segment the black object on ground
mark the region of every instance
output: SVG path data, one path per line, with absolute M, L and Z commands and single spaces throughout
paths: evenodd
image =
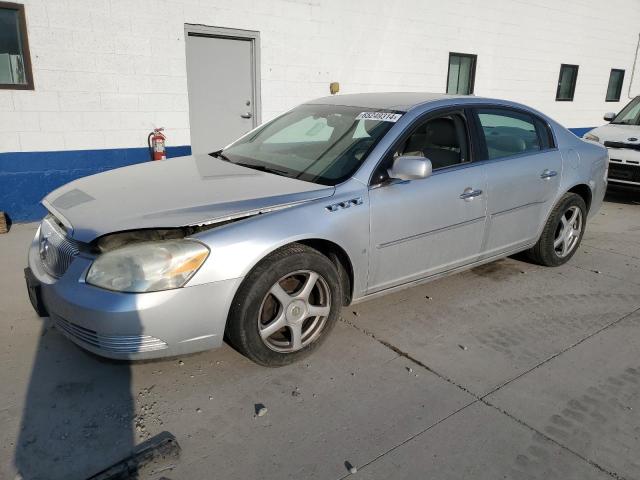
M 149 471 L 153 470 L 157 472 L 171 468 L 171 464 L 175 463 L 179 458 L 181 449 L 175 437 L 169 432 L 165 431 L 149 439 L 138 446 L 131 455 L 86 480 L 126 480 L 139 478 L 138 474 L 143 470 Z

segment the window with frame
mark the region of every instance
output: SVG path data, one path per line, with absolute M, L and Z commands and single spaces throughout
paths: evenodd
M 467 129 L 465 119 L 461 113 L 453 113 L 429 119 L 415 128 L 398 150 L 394 156 L 423 156 L 431 161 L 433 170 L 453 166 L 470 160 Z
M 28 43 L 24 6 L 20 4 L 4 2 L 0 2 L 0 88 L 7 89 L 33 89 L 33 81 Z
M 486 146 L 486 158 L 490 160 L 505 157 L 531 152 L 536 152 L 553 147 L 553 139 L 549 129 L 543 121 L 529 114 L 513 110 L 485 108 L 476 110 L 477 115 Z
M 625 70 L 621 69 L 611 69 L 607 90 L 606 95 L 606 102 L 616 102 L 620 101 L 625 72 Z
M 556 95 L 556 101 L 573 101 L 577 79 L 579 65 L 561 64 L 561 65 Z
M 449 55 L 449 61 L 446 92 L 449 94 L 462 94 L 464 95 L 473 94 L 474 89 L 476 62 L 477 64 L 477 55 L 451 52 Z

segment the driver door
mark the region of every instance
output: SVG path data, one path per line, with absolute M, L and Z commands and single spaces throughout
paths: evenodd
M 471 161 L 471 144 L 467 120 L 463 111 L 449 111 L 427 118 L 410 131 L 409 135 L 400 140 L 392 157 L 382 164 L 380 174 L 392 163 L 394 157 L 400 155 L 421 155 L 432 160 L 433 173 L 427 178 L 408 181 L 387 180 L 370 187 L 370 266 L 368 294 L 417 280 L 473 262 L 479 258 L 486 224 L 486 198 L 487 182 L 485 165 Z

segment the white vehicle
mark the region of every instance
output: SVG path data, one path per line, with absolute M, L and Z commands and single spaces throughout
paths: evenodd
M 608 177 L 609 183 L 631 186 L 640 187 L 640 96 L 637 96 L 622 109 L 617 115 L 613 112 L 606 113 L 604 119 L 608 124 L 594 129 L 584 135 L 585 139 L 603 144 L 609 151 L 610 160 Z

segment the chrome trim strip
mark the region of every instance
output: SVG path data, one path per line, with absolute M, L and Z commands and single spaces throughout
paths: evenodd
M 58 278 L 64 274 L 80 251 L 80 246 L 77 242 L 69 238 L 63 228 L 59 226 L 51 215 L 47 215 L 42 221 L 40 225 L 38 243 L 40 262 L 45 271 L 53 277 Z
M 363 199 L 364 198 L 360 197 L 355 198 L 344 201 L 326 206 L 325 209 L 330 212 L 334 212 L 340 209 L 346 209 L 352 206 L 357 206 L 363 204 Z
M 499 216 L 521 210 L 531 206 L 538 205 L 546 203 L 547 202 L 541 201 L 537 202 L 533 202 L 515 207 L 505 210 L 489 214 L 489 218 L 491 219 Z
M 635 182 L 623 180 L 614 179 L 612 178 L 608 178 L 608 182 L 619 183 L 627 184 L 632 185 L 640 185 L 640 182 Z
M 76 340 L 102 350 L 117 353 L 136 353 L 160 350 L 167 348 L 167 343 L 157 338 L 146 335 L 131 336 L 101 335 L 94 331 L 72 323 L 61 317 L 55 315 L 53 318 L 56 326 L 60 331 L 73 340 Z
M 476 223 L 480 221 L 484 221 L 486 217 L 482 216 L 474 219 L 462 222 L 437 229 L 409 236 L 383 243 L 377 245 L 376 248 L 381 249 L 385 248 L 417 239 L 456 228 Z
M 238 220 L 256 215 L 269 213 L 286 209 L 327 197 L 332 197 L 335 193 L 335 188 L 333 187 L 327 189 L 321 189 L 314 192 L 320 196 L 271 206 L 253 209 L 230 215 L 213 218 L 206 220 L 185 225 L 183 226 L 203 226 L 226 222 L 234 220 Z M 332 190 L 331 195 L 320 195 L 320 192 L 330 193 L 328 192 Z

